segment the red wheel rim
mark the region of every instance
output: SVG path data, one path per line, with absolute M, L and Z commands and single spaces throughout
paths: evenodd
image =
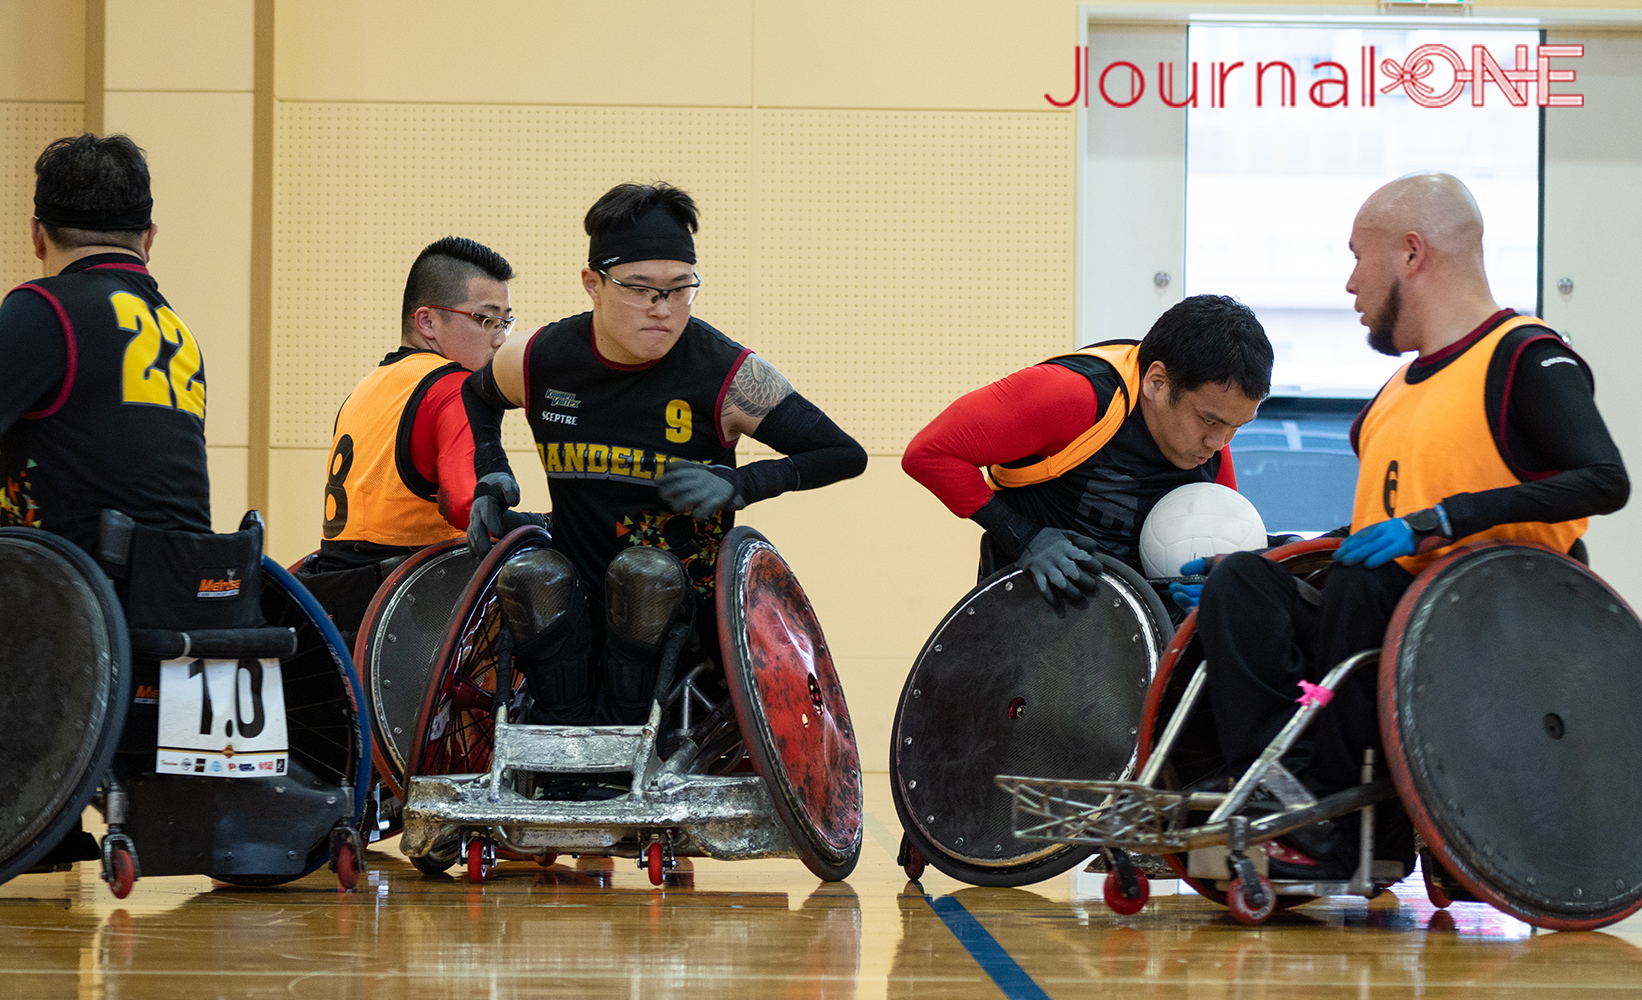
M 1107 873 L 1103 886 L 1103 897 L 1110 910 L 1121 915 L 1133 915 L 1143 909 L 1149 900 L 1149 880 L 1143 873 L 1135 872 L 1140 891 L 1138 897 L 1132 899 L 1124 896 L 1120 878 L 1115 870 Z
M 1255 925 L 1263 922 L 1275 911 L 1277 898 L 1269 881 L 1265 876 L 1257 876 L 1260 885 L 1265 894 L 1266 905 L 1257 910 L 1250 907 L 1245 899 L 1241 880 L 1234 879 L 1227 893 L 1227 904 L 1234 918 L 1245 925 Z
M 133 888 L 135 879 L 135 867 L 130 853 L 124 847 L 115 847 L 112 852 L 111 862 L 114 876 L 110 885 L 112 893 L 116 898 L 123 899 L 127 897 Z
M 337 875 L 340 888 L 345 891 L 351 891 L 356 887 L 358 876 L 357 860 L 354 847 L 351 843 L 344 842 L 339 848 L 337 859 Z
M 663 858 L 661 844 L 652 842 L 647 850 L 647 867 L 649 880 L 652 885 L 659 886 L 663 881 Z

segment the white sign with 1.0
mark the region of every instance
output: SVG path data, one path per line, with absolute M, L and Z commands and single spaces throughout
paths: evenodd
M 248 778 L 283 776 L 288 769 L 288 739 L 280 662 L 276 659 L 214 659 L 188 658 L 165 661 L 161 665 L 156 773 Z

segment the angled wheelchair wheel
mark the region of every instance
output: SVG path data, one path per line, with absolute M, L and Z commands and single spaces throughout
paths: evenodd
M 818 620 L 795 576 L 773 546 L 755 530 L 742 526 L 731 529 L 722 542 L 717 569 L 718 629 L 736 718 L 756 769 L 768 785 L 777 810 L 807 868 L 825 881 L 844 879 L 856 866 L 862 843 L 862 785 L 858 751 L 844 695 Z
M 407 749 L 405 776 L 479 773 L 489 769 L 492 757 L 494 724 L 492 706 L 495 689 L 497 644 L 503 624 L 499 601 L 495 593 L 495 579 L 507 560 L 518 553 L 550 544 L 550 535 L 540 527 L 527 524 L 498 541 L 468 578 L 449 620 L 443 640 L 434 655 L 434 668 L 424 692 L 413 736 Z M 524 696 L 525 682 L 521 673 L 514 672 L 515 705 Z
M 355 646 L 355 659 L 365 684 L 373 732 L 373 759 L 380 779 L 396 797 L 404 798 L 405 764 L 419 714 L 434 676 L 438 650 L 449 634 L 450 621 L 476 565 L 462 539 L 453 539 L 424 548 L 408 558 L 383 581 L 365 614 Z
M 1180 702 L 1192 675 L 1204 657 L 1196 631 L 1195 608 L 1179 626 L 1166 650 L 1144 702 L 1137 751 L 1137 770 L 1149 760 L 1154 746 Z M 1205 696 L 1188 719 L 1167 762 L 1165 772 L 1171 787 L 1184 788 L 1232 778 L 1225 766 L 1212 716 Z M 1341 539 L 1319 538 L 1284 545 L 1265 553 L 1265 557 L 1281 564 L 1300 580 L 1321 589 Z M 1170 854 L 1163 857 L 1173 871 L 1195 891 L 1214 902 L 1225 905 L 1228 897 L 1211 882 L 1187 876 L 1186 855 Z M 1312 897 L 1277 897 L 1278 909 L 1301 905 Z
M 1467 892 L 1535 926 L 1566 931 L 1604 927 L 1642 908 L 1642 698 L 1642 624 L 1624 600 L 1583 564 L 1539 545 L 1483 542 L 1461 548 L 1428 566 L 1399 602 L 1382 650 L 1378 692 L 1382 743 L 1402 803 L 1431 855 Z
M 992 575 L 965 596 L 933 632 L 909 673 L 896 712 L 890 751 L 891 791 L 907 840 L 928 863 L 949 876 L 978 885 L 1019 887 L 1072 869 L 1094 852 L 1090 846 L 1017 840 L 1014 836 L 1012 798 L 993 783 L 996 774 L 1034 775 L 1083 780 L 1118 780 L 1131 770 L 1142 702 L 1173 627 L 1154 589 L 1125 563 L 1103 558 L 1098 587 L 1080 602 L 1053 609 L 1022 570 L 1009 568 Z
M 338 821 L 357 828 L 371 783 L 371 728 L 365 709 L 364 689 L 345 644 L 323 608 L 289 572 L 265 555 L 263 559 L 262 613 L 268 626 L 295 628 L 297 635 L 297 652 L 281 663 L 287 718 L 291 778 L 339 790 L 334 809 L 304 817 L 304 825 L 319 834 L 307 850 L 302 872 L 276 875 L 211 872 L 214 877 L 238 885 L 274 885 L 298 879 L 327 863 L 330 857 L 330 830 Z M 282 810 L 277 805 L 268 805 L 267 822 L 280 823 Z M 277 803 L 276 795 L 264 798 Z
M 122 731 L 131 694 L 130 649 L 124 614 L 109 581 L 87 555 L 68 541 L 38 528 L 0 528 L 0 764 L 0 883 L 28 870 L 53 849 L 76 824 L 110 766 Z

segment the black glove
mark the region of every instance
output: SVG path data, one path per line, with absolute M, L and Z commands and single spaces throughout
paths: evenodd
M 517 483 L 508 472 L 495 472 L 485 476 L 475 487 L 473 503 L 470 511 L 467 535 L 469 549 L 474 558 L 481 558 L 490 552 L 493 538 L 500 539 L 505 533 L 503 513 L 519 502 L 520 492 Z
M 1057 604 L 1060 594 L 1073 599 L 1098 581 L 1100 561 L 1095 555 L 1099 544 L 1093 539 L 1064 529 L 1045 527 L 1032 536 L 1018 560 L 1020 567 L 1030 573 L 1042 596 L 1052 604 Z
M 739 490 L 740 484 L 735 469 L 723 466 L 680 462 L 671 463 L 657 485 L 659 497 L 676 513 L 689 514 L 698 519 L 709 519 L 722 510 L 738 510 L 747 505 Z

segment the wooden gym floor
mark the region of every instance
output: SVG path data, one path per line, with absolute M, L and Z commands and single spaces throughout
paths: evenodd
M 967 887 L 930 870 L 920 886 L 908 883 L 893 861 L 899 833 L 885 775 L 869 775 L 867 832 L 860 865 L 847 883 L 820 884 L 796 861 L 693 863 L 654 889 L 631 861 L 584 858 L 547 868 L 505 862 L 482 884 L 420 877 L 390 843 L 369 852 L 359 892 L 340 896 L 328 870 L 276 889 L 250 890 L 218 885 L 203 877 L 141 879 L 127 900 L 115 901 L 91 864 L 65 874 L 21 876 L 0 888 L 0 997 L 155 998 L 256 997 L 302 998 L 727 997 L 925 998 L 1218 997 L 1642 997 L 1642 916 L 1597 933 L 1540 933 L 1479 903 L 1434 912 L 1416 878 L 1376 901 L 1336 900 L 1311 904 L 1256 929 L 1238 926 L 1223 909 L 1191 895 L 1159 895 L 1136 917 L 1116 917 L 1100 902 L 1101 876 L 1072 873 L 1022 890 Z

